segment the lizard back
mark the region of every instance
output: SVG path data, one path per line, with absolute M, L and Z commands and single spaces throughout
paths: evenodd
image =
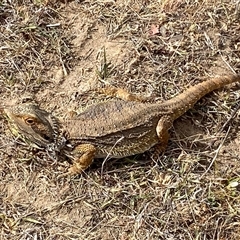
M 71 143 L 89 143 L 98 146 L 99 152 L 98 156 L 102 155 L 105 156 L 105 148 L 107 153 L 112 148 L 110 156 L 119 157 L 133 155 L 136 153 L 143 152 L 154 146 L 159 141 L 155 130 L 161 115 L 169 114 L 169 110 L 158 112 L 158 104 L 144 103 L 134 102 L 136 101 L 127 102 L 123 100 L 112 100 L 92 105 L 81 113 L 75 118 L 65 121 L 64 125 L 71 138 L 68 138 Z

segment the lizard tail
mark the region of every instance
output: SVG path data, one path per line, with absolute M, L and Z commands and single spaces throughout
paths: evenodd
M 221 76 L 209 79 L 194 86 L 192 86 L 182 93 L 173 98 L 169 100 L 168 100 L 162 104 L 162 107 L 167 109 L 171 109 L 173 114 L 172 117 L 174 121 L 176 119 L 185 113 L 188 110 L 193 107 L 193 106 L 200 98 L 216 89 L 218 89 L 226 85 L 231 83 L 240 81 L 240 75 L 223 75 L 225 76 Z

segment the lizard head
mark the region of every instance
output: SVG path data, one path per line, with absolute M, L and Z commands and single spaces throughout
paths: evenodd
M 40 147 L 45 147 L 54 142 L 55 142 L 59 135 L 60 134 L 58 121 L 52 115 L 46 111 L 40 108 L 36 105 L 28 103 L 23 104 L 4 108 L 3 113 L 6 117 L 9 123 L 11 131 L 16 135 L 22 138 L 27 140 L 30 144 L 34 144 Z

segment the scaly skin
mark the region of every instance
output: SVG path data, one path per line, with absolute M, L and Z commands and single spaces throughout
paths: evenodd
M 168 140 L 168 131 L 174 120 L 183 114 L 195 104 L 201 97 L 214 90 L 234 82 L 240 81 L 240 76 L 236 75 L 231 75 L 213 78 L 191 87 L 184 92 L 173 98 L 163 103 L 144 103 L 141 98 L 129 93 L 122 89 L 110 88 L 101 91 L 108 94 L 119 97 L 126 100 L 118 99 L 92 105 L 83 112 L 73 118 L 61 123 L 61 128 L 59 122 L 49 113 L 32 104 L 26 104 L 5 108 L 4 112 L 12 127 L 18 133 L 30 142 L 44 148 L 53 156 L 57 154 L 63 154 L 73 159 L 73 166 L 68 170 L 72 174 L 77 174 L 88 167 L 95 158 L 103 158 L 107 157 L 120 158 L 145 152 L 155 146 L 158 152 L 165 150 Z

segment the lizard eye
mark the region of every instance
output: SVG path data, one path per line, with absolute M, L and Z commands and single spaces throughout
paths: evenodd
M 29 125 L 35 124 L 33 123 L 35 122 L 33 118 L 27 118 L 26 120 L 25 118 L 25 123 Z

